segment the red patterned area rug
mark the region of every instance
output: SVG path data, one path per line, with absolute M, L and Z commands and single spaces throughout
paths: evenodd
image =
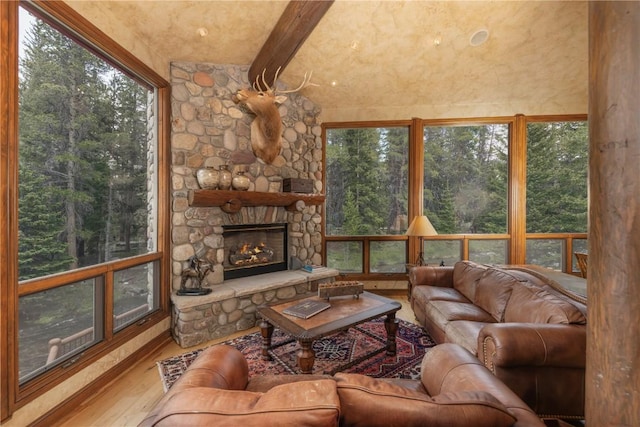
M 386 335 L 383 319 L 377 319 L 353 327 L 348 330 L 315 341 L 313 345 L 316 357 L 313 369 L 313 374 L 333 374 L 337 372 L 359 373 L 374 377 L 401 378 L 419 378 L 420 364 L 426 351 L 435 344 L 432 338 L 419 326 L 400 320 L 397 336 L 397 355 L 388 357 L 385 352 Z M 261 355 L 262 338 L 259 331 L 221 343 L 236 347 L 243 353 L 249 364 L 249 376 L 268 374 L 296 374 L 300 372 L 296 365 L 296 352 L 299 348 L 297 342 L 276 328 L 272 336 L 271 361 L 262 360 Z M 200 353 L 202 348 L 157 362 L 164 389 L 167 391 Z

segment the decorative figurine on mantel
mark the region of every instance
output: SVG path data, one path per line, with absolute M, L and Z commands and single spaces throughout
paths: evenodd
M 212 265 L 204 260 L 198 259 L 196 255 L 194 255 L 189 258 L 189 266 L 182 271 L 181 276 L 181 283 L 180 288 L 177 292 L 177 295 L 184 296 L 196 296 L 209 294 L 212 290 L 209 288 L 202 288 L 202 282 L 208 272 L 213 269 Z M 188 282 L 190 286 L 186 286 Z

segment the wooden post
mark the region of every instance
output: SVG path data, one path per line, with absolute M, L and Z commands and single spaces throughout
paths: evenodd
M 589 117 L 590 129 L 589 168 L 590 210 L 589 215 L 588 316 L 586 390 L 586 425 L 591 426 L 640 426 L 640 340 L 638 336 L 640 321 L 640 36 L 640 2 L 589 2 L 589 64 L 590 76 Z

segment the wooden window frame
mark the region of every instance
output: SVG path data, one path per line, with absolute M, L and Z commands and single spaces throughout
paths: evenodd
M 506 234 L 479 234 L 475 235 L 463 234 L 440 235 L 431 237 L 425 237 L 423 241 L 436 240 L 460 240 L 462 244 L 461 260 L 469 259 L 469 240 L 480 240 L 507 239 L 507 264 L 524 264 L 526 259 L 526 246 L 527 238 L 541 238 L 541 236 L 526 233 L 526 178 L 527 124 L 534 122 L 587 121 L 587 114 L 545 115 L 526 116 L 522 114 L 511 116 L 464 118 L 430 119 L 414 118 L 410 121 L 401 120 L 391 121 L 333 122 L 322 123 L 322 133 L 324 153 L 326 159 L 326 137 L 327 129 L 353 128 L 376 128 L 396 126 L 409 126 L 409 190 L 408 213 L 409 219 L 422 214 L 424 174 L 422 169 L 424 163 L 423 126 L 467 126 L 493 124 L 505 124 L 509 126 L 508 159 L 507 230 Z M 323 227 L 324 261 L 326 263 L 327 250 L 326 241 L 358 241 L 363 243 L 363 273 L 343 275 L 346 280 L 395 280 L 406 279 L 407 274 L 373 274 L 368 272 L 368 242 L 375 240 L 384 240 L 385 236 L 327 236 Z M 587 239 L 586 233 L 562 233 L 560 234 L 544 234 L 545 238 L 559 238 L 565 241 L 564 271 L 574 274 L 571 254 L 573 239 Z M 418 238 L 404 237 L 408 241 L 407 262 L 416 258 L 420 250 Z
M 0 419 L 4 421 L 20 408 L 160 322 L 169 317 L 170 274 L 169 241 L 170 234 L 169 199 L 170 125 L 170 86 L 167 81 L 107 36 L 65 3 L 37 0 L 20 2 L 14 0 L 0 2 L 0 134 L 0 231 L 0 384 Z M 18 19 L 20 5 L 42 16 L 46 21 L 146 87 L 154 89 L 157 144 L 156 152 L 157 176 L 157 248 L 156 252 L 70 271 L 41 279 L 26 281 L 18 285 L 18 214 Z M 60 365 L 20 385 L 18 375 L 18 305 L 19 297 L 87 278 L 103 276 L 107 290 L 104 301 L 105 313 L 111 313 L 113 272 L 149 262 L 158 263 L 159 308 L 115 333 L 109 315 L 104 316 L 104 339 L 83 352 L 83 356 L 69 366 Z M 108 382 L 104 375 L 95 382 Z

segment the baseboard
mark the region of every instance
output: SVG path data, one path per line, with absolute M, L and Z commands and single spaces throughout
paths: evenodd
M 29 425 L 35 427 L 45 427 L 54 425 L 70 415 L 77 408 L 85 401 L 92 397 L 111 382 L 130 369 L 139 360 L 155 350 L 164 346 L 172 340 L 170 331 L 165 331 L 140 348 L 116 365 L 101 375 L 89 384 L 42 416 Z

